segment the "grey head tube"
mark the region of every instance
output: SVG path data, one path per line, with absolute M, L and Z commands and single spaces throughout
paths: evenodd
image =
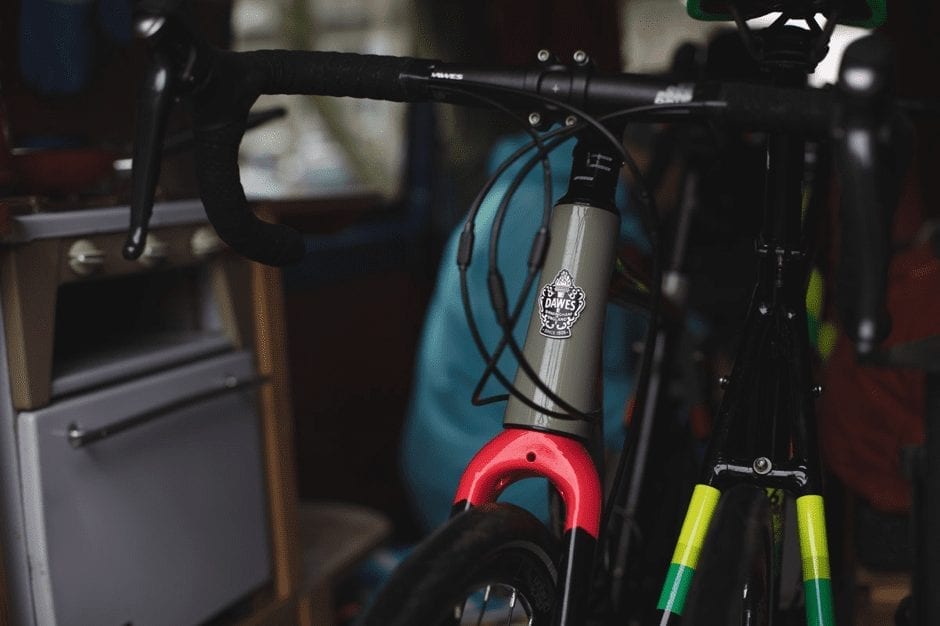
M 620 221 L 619 214 L 609 208 L 599 208 L 578 201 L 568 202 L 564 200 L 554 208 L 550 224 L 550 244 L 537 286 L 538 291 L 523 350 L 524 356 L 542 381 L 560 398 L 583 413 L 599 413 L 602 403 L 598 378 L 601 361 L 602 335 L 611 274 L 614 266 Z M 509 398 L 503 425 L 551 431 L 589 439 L 593 426 L 588 421 L 554 417 L 530 408 L 514 397 Z M 564 412 L 541 391 L 520 367 L 513 383 L 521 393 L 549 411 Z

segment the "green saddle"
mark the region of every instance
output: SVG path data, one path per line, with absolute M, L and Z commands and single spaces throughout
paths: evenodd
M 835 9 L 841 5 L 837 18 L 839 23 L 868 28 L 875 28 L 884 23 L 886 16 L 886 0 L 809 0 L 688 0 L 686 5 L 688 14 L 695 19 L 713 21 L 728 21 L 734 19 L 729 9 L 732 5 L 736 6 L 745 20 L 776 12 L 786 12 L 795 18 L 810 16 L 821 13 L 828 18 L 835 13 Z

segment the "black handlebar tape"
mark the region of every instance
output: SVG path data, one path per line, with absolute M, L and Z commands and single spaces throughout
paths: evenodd
M 764 86 L 725 84 L 672 86 L 659 79 L 620 75 L 609 76 L 591 75 L 585 70 L 563 71 L 559 68 L 484 70 L 420 59 L 328 52 L 271 50 L 237 53 L 211 50 L 208 75 L 194 90 L 192 101 L 195 124 L 197 175 L 207 214 L 224 241 L 249 258 L 277 266 L 297 261 L 303 256 L 302 236 L 288 227 L 263 223 L 250 212 L 238 176 L 237 153 L 249 109 L 260 94 L 304 94 L 377 99 L 402 102 L 432 100 L 464 101 L 443 85 L 468 88 L 491 86 L 540 93 L 597 111 L 664 102 L 719 101 L 724 104 L 704 114 L 725 119 L 729 123 L 742 128 L 796 132 L 810 136 L 827 135 L 833 94 L 818 90 L 801 91 Z M 521 106 L 530 106 L 528 99 L 515 101 L 506 93 L 501 94 Z
M 408 85 L 407 76 L 429 66 L 431 62 L 405 58 L 302 51 L 257 51 L 240 53 L 215 51 L 208 79 L 194 92 L 192 101 L 195 126 L 197 177 L 207 216 L 224 242 L 244 256 L 267 265 L 281 266 L 299 262 L 305 253 L 301 233 L 287 226 L 267 223 L 259 219 L 250 211 L 239 179 L 238 150 L 250 108 L 260 94 L 301 94 L 343 96 L 399 101 L 421 99 Z
M 795 133 L 809 137 L 827 136 L 830 131 L 833 95 L 830 91 L 789 89 L 771 86 L 737 83 L 716 83 L 697 90 L 696 100 L 714 99 L 725 103 L 725 107 L 715 112 L 716 116 L 733 126 L 745 129 Z
M 308 51 L 257 51 L 243 53 L 243 59 L 249 72 L 257 73 L 262 94 L 303 94 L 374 99 L 401 102 L 421 101 L 427 99 L 427 89 L 423 82 L 430 74 L 436 61 L 410 58 L 348 53 Z
M 886 42 L 876 37 L 866 37 L 851 44 L 844 53 L 838 85 L 840 107 L 835 128 L 836 154 L 840 171 L 842 199 L 840 217 L 842 230 L 838 279 L 838 303 L 845 331 L 853 342 L 859 355 L 871 354 L 890 332 L 890 320 L 885 303 L 893 212 L 898 196 L 901 174 L 906 165 L 890 109 L 893 78 L 893 56 Z

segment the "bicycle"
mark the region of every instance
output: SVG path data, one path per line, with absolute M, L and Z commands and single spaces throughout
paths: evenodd
M 499 603 L 496 618 L 511 624 L 518 608 L 528 624 L 612 623 L 624 617 L 622 573 L 630 548 L 629 519 L 636 513 L 647 464 L 666 339 L 660 328 L 665 296 L 678 296 L 676 276 L 664 271 L 656 210 L 639 168 L 614 133 L 628 122 L 708 119 L 769 134 L 764 226 L 757 247 L 760 273 L 700 479 L 695 487 L 657 607 L 658 623 L 771 623 L 775 611 L 783 492 L 796 496 L 808 624 L 834 624 L 804 303 L 808 258 L 800 187 L 807 139 L 835 141 L 849 199 L 843 217 L 843 266 L 853 267 L 843 314 L 860 353 L 871 353 L 888 328 L 882 302 L 888 254 L 885 220 L 894 190 L 880 172 L 890 164 L 898 108 L 890 92 L 890 63 L 882 42 L 870 37 L 846 51 L 837 91 L 806 88 L 806 73 L 820 58 L 837 21 L 876 24 L 885 17 L 883 2 L 688 2 L 690 14 L 703 19 L 734 19 L 748 46 L 772 75 L 768 84 L 677 84 L 661 77 L 594 73 L 587 53 L 577 52 L 570 67 L 543 50 L 533 68 L 482 68 L 418 59 L 300 51 L 220 52 L 204 46 L 179 17 L 180 0 L 148 0 L 139 7 L 138 30 L 153 46 L 154 56 L 143 96 L 135 150 L 131 228 L 124 255 L 133 259 L 143 250 L 158 163 L 156 156 L 171 101 L 182 93 L 193 103 L 199 184 L 207 215 L 224 241 L 246 257 L 276 266 L 296 262 L 304 255 L 303 239 L 288 227 L 261 222 L 250 212 L 238 180 L 237 150 L 249 108 L 260 93 L 295 93 L 488 106 L 514 116 L 521 110 L 532 137 L 522 174 L 544 162 L 542 156 L 570 136 L 578 136 L 568 193 L 554 207 L 546 194 L 542 222 L 531 246 L 523 295 L 536 285 L 540 292 L 523 347 L 512 339 L 512 329 L 523 316 L 522 301 L 510 303 L 495 263 L 504 198 L 490 236 L 488 295 L 505 337 L 491 350 L 480 340 L 471 314 L 467 319 L 486 363 L 484 377 L 496 377 L 508 390 L 505 429 L 477 454 L 457 488 L 451 521 L 425 541 L 399 569 L 364 617 L 365 624 L 484 623 L 483 611 Z M 653 251 L 649 284 L 620 292 L 619 296 L 651 312 L 634 413 L 635 429 L 605 497 L 599 476 L 596 378 L 603 310 L 613 270 L 618 219 L 612 193 L 623 165 L 634 175 Z M 559 534 L 522 509 L 495 501 L 507 485 L 529 475 L 549 478 L 558 510 Z M 456 260 L 463 276 L 473 257 L 474 219 L 487 186 L 470 210 Z M 746 21 L 774 9 L 785 11 L 771 27 L 753 33 Z M 495 365 L 506 349 L 516 356 L 520 368 L 512 382 Z M 786 25 L 792 16 L 805 20 L 807 30 Z M 740 554 L 723 550 L 745 538 Z M 816 12 L 829 16 L 824 28 L 815 21 Z M 472 294 L 462 281 L 465 307 Z

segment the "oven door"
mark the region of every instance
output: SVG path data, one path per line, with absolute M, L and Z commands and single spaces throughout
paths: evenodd
M 266 499 L 263 477 L 259 414 L 253 384 L 255 375 L 250 353 L 233 352 L 64 400 L 17 417 L 26 536 L 36 622 L 45 625 L 182 625 L 202 622 L 269 581 L 271 572 Z

